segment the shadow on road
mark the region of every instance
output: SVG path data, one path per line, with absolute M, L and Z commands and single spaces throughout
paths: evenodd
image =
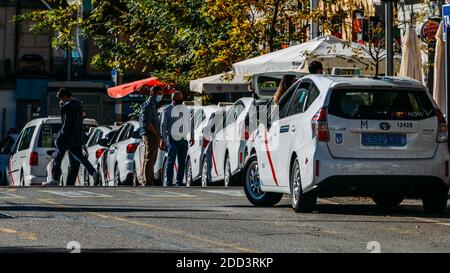
M 390 210 L 381 209 L 375 205 L 367 204 L 318 204 L 313 214 L 328 214 L 343 215 L 366 216 L 382 216 L 403 217 L 401 216 L 410 217 L 437 218 L 444 219 L 450 219 L 450 208 L 448 208 L 447 212 L 442 214 L 430 214 L 424 211 L 422 206 L 418 205 L 401 205 Z M 236 208 L 250 208 L 263 210 L 268 208 L 262 207 L 257 207 L 250 205 L 229 205 L 223 207 Z M 291 205 L 287 204 L 282 204 L 271 208 L 276 209 L 287 208 L 291 209 Z M 298 215 L 305 215 L 305 213 L 301 213 Z
M 60 206 L 45 206 L 47 205 L 39 206 L 35 205 L 27 206 L 6 206 L 0 207 L 0 211 L 15 212 L 25 211 L 30 212 L 87 212 L 93 212 L 116 213 L 139 212 L 206 212 L 210 211 L 212 212 L 216 210 L 181 209 L 163 208 L 132 208 L 134 207 L 122 208 L 98 207 L 78 205 L 69 205 L 71 206 L 64 205 L 64 207 Z
M 69 253 L 72 251 L 64 248 L 51 248 L 38 246 L 22 247 L 17 247 L 0 247 L 0 253 L 31 253 L 35 254 L 58 253 Z M 102 249 L 88 248 L 81 249 L 81 253 L 108 253 L 112 254 L 117 253 L 171 253 L 182 252 L 184 251 L 179 251 L 172 249 L 128 249 L 124 248 L 110 249 L 106 248 Z M 196 252 L 191 250 L 190 250 L 190 252 Z

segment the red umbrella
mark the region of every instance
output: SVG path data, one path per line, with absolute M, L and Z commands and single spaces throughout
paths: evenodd
M 133 92 L 134 92 L 144 86 L 150 87 L 155 86 L 165 86 L 166 84 L 155 77 L 150 78 L 128 83 L 113 87 L 107 89 L 108 93 L 109 96 L 113 98 L 121 98 Z

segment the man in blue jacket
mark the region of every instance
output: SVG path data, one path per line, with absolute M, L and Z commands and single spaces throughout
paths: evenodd
M 55 146 L 56 150 L 54 155 L 52 173 L 52 179 L 42 184 L 44 186 L 55 186 L 59 185 L 59 181 L 61 174 L 61 163 L 64 156 L 67 151 L 70 151 L 73 157 L 81 163 L 88 170 L 89 174 L 93 176 L 94 182 L 98 177 L 96 170 L 83 154 L 83 147 L 85 135 L 83 131 L 83 108 L 81 102 L 73 97 L 70 91 L 64 88 L 60 88 L 57 93 L 57 96 L 60 100 L 60 104 L 62 104 L 61 111 L 61 116 L 62 126 L 55 140 Z

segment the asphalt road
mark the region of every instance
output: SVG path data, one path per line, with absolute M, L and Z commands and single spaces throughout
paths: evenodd
M 378 210 L 370 199 L 352 198 L 319 199 L 317 211 L 310 214 L 296 214 L 290 207 L 290 201 L 287 196 L 274 208 L 255 208 L 247 201 L 241 188 L 210 187 L 206 188 L 79 188 L 30 188 L 0 189 L 0 252 L 43 251 L 69 252 L 78 250 L 78 245 L 81 252 L 97 251 L 106 252 L 317 252 L 368 252 L 372 250 L 384 252 L 450 252 L 450 213 L 430 216 L 423 211 L 420 201 L 407 200 L 396 210 L 389 212 Z

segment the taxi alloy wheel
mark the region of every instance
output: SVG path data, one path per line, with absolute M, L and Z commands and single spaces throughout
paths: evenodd
M 202 178 L 201 176 L 202 187 L 207 187 L 208 181 L 208 164 L 206 160 L 206 158 L 203 159 L 202 168 Z
M 132 186 L 135 187 L 139 186 L 140 182 L 139 184 L 139 180 L 136 169 L 136 168 L 135 164 L 133 167 L 133 173 Z
M 231 184 L 232 177 L 229 156 L 227 155 L 225 162 L 224 182 L 224 186 L 226 187 L 229 187 Z
M 21 171 L 20 178 L 20 186 L 24 187 L 25 186 L 25 182 L 24 178 L 23 171 Z
M 90 186 L 90 178 L 89 174 L 85 168 L 83 174 L 84 178 L 84 186 Z
M 265 193 L 261 191 L 260 186 L 260 180 L 258 166 L 257 164 L 253 164 L 249 170 L 248 177 L 248 181 L 250 188 L 251 191 L 249 192 L 256 198 L 261 198 L 264 194 Z
M 97 179 L 93 178 L 94 183 L 93 181 L 94 186 L 103 186 L 103 178 L 100 172 L 100 166 L 97 166 L 97 173 L 93 175 L 97 175 Z
M 121 184 L 120 177 L 120 172 L 117 165 L 116 164 L 114 175 L 114 186 L 116 187 L 120 185 Z
M 188 159 L 186 163 L 185 174 L 186 186 L 189 187 L 191 186 L 193 181 L 192 176 L 192 168 L 191 161 L 188 157 Z
M 313 192 L 303 193 L 301 181 L 301 177 L 300 166 L 297 158 L 292 167 L 290 179 L 291 180 L 292 206 L 295 212 L 311 212 L 314 210 L 317 200 L 317 195 Z
M 246 196 L 250 203 L 256 206 L 264 207 L 268 207 L 273 206 L 279 202 L 282 199 L 283 195 L 282 193 L 278 193 L 264 192 L 261 189 L 261 184 L 257 160 L 255 155 L 254 157 L 250 157 L 244 169 L 245 180 L 244 185 L 244 191 Z

